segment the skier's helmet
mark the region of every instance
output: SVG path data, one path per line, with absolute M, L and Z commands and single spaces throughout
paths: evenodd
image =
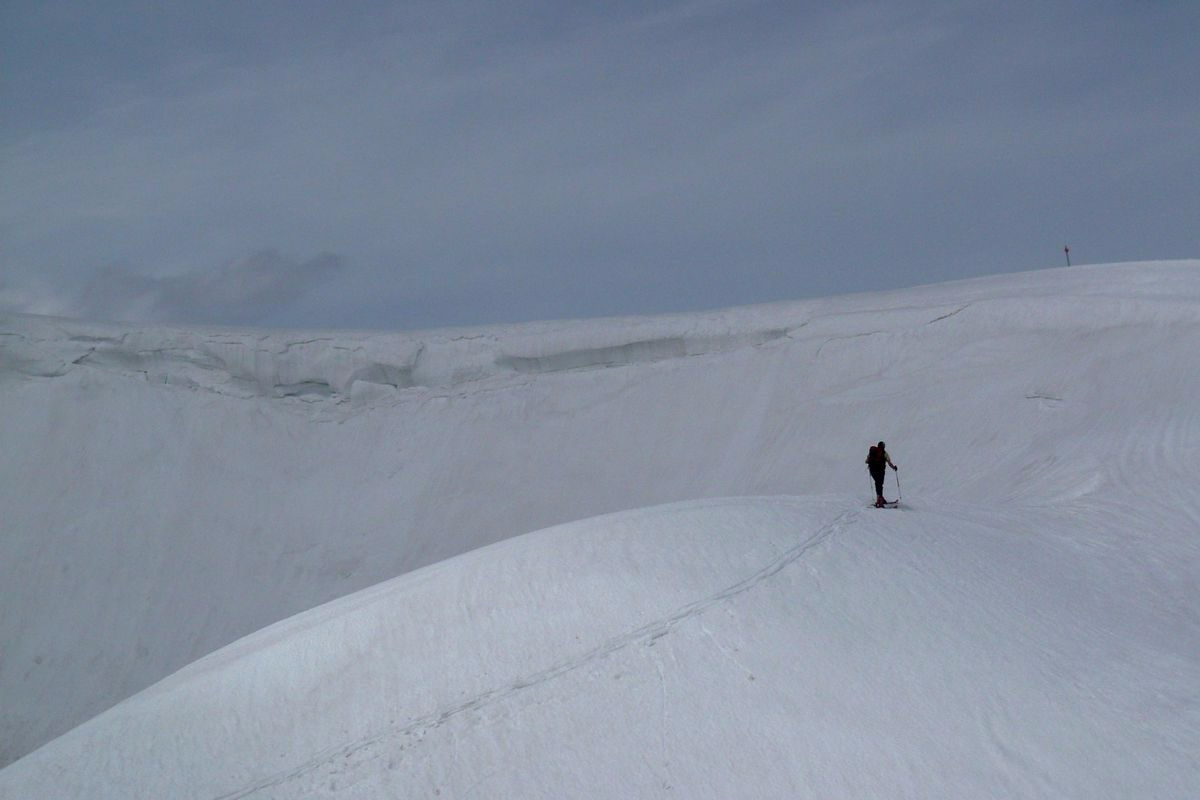
M 881 451 L 886 449 L 885 444 L 882 440 L 878 443 L 878 447 Z

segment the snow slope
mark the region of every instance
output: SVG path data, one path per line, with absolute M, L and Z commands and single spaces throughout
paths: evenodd
M 642 626 L 718 595 L 764 567 L 755 550 L 791 536 L 795 548 L 835 523 L 838 530 L 759 588 L 708 604 L 696 620 L 742 602 L 751 606 L 736 626 L 773 631 L 743 649 L 808 675 L 809 689 L 782 689 L 781 748 L 809 754 L 782 772 L 768 749 L 746 765 L 767 790 L 874 791 L 885 780 L 917 788 L 957 761 L 900 745 L 908 723 L 944 751 L 960 739 L 969 763 L 947 786 L 1006 787 L 1026 796 L 1119 796 L 1123 786 L 1154 797 L 1196 787 L 1196 772 L 1178 754 L 1196 750 L 1198 500 L 1187 456 L 1199 448 L 1200 263 L 1184 262 L 1046 271 L 895 292 L 673 317 L 543 324 L 405 335 L 181 331 L 9 316 L 0 322 L 0 490 L 6 511 L 0 568 L 5 594 L 0 672 L 4 753 L 9 759 L 224 643 L 301 610 L 422 565 L 442 563 L 238 643 L 0 773 L 0 787 L 47 779 L 81 741 L 100 749 L 124 780 L 159 779 L 136 748 L 153 740 L 164 778 L 208 787 L 194 797 L 241 791 L 381 732 L 412 727 L 373 716 L 370 685 L 431 636 L 440 649 L 418 659 L 453 692 L 497 696 L 511 680 L 555 672 L 545 690 L 576 692 L 571 719 L 500 728 L 505 745 L 488 744 L 483 723 L 455 735 L 505 762 L 533 753 L 572 767 L 526 774 L 524 795 L 593 785 L 575 753 L 614 748 L 610 770 L 639 748 L 608 727 L 589 739 L 574 715 L 636 714 L 650 705 L 636 690 L 585 691 L 572 659 L 627 635 L 629 659 Z M 663 667 L 661 696 L 695 736 L 675 740 L 669 758 L 689 780 L 717 771 L 717 746 L 746 729 L 765 706 L 736 692 L 728 725 L 709 715 L 709 643 L 689 641 L 682 673 Z M 789 523 L 729 523 L 711 506 L 631 514 L 642 548 L 627 559 L 606 551 L 612 520 L 578 524 L 444 562 L 444 558 L 560 521 L 687 498 L 745 495 L 827 495 L 826 501 L 737 501 L 738 513 L 800 515 Z M 859 513 L 869 490 L 860 452 L 875 438 L 889 438 L 913 503 L 889 519 Z M 562 613 L 564 629 L 543 632 L 541 660 L 488 682 L 470 665 L 503 658 L 506 642 Z M 361 659 L 365 682 L 345 681 L 346 723 L 329 727 L 304 716 L 346 664 Z M 385 598 L 403 596 L 423 610 L 363 653 L 350 629 L 365 623 L 347 610 L 407 617 Z M 419 679 L 389 697 L 397 719 L 420 720 L 456 707 Z M 440 626 L 424 626 L 437 593 L 428 577 L 481 590 Z M 404 780 L 428 787 L 477 775 L 432 744 L 424 756 L 435 777 L 413 769 Z M 248 763 L 221 787 L 185 764 L 195 758 L 225 769 L 215 739 L 229 738 Z M 521 581 L 532 585 L 521 612 L 486 638 L 486 610 Z M 890 624 L 943 636 L 889 669 Z M 595 559 L 620 563 L 581 585 L 521 571 L 540 557 L 586 578 Z M 974 595 L 992 539 L 1004 546 L 1000 586 Z M 642 557 L 674 566 L 628 600 Z M 535 713 L 536 690 L 491 703 L 517 719 Z M 868 705 L 892 721 L 874 750 L 863 743 Z M 658 589 L 726 558 L 685 597 Z M 171 714 L 192 701 L 220 719 L 209 729 Z M 957 674 L 951 701 L 920 701 L 914 687 L 935 687 Z M 710 531 L 727 532 L 741 557 L 709 550 Z M 996 674 L 1004 692 L 979 675 L 979 660 L 1014 662 Z M 833 580 L 813 575 L 812 557 L 842 559 Z M 621 597 L 605 618 L 587 600 L 592 591 Z M 815 695 L 830 698 L 825 718 L 799 713 Z M 682 514 L 695 541 L 680 546 L 670 519 Z M 283 797 L 323 789 L 309 771 Z M 822 611 L 800 625 L 795 612 L 810 595 Z M 289 648 L 325 653 L 326 662 L 283 658 Z M 520 565 L 490 566 L 495 553 L 525 552 Z M 204 673 L 233 693 L 228 700 L 195 676 Z M 67 768 L 62 797 L 86 777 Z M 283 747 L 278 770 L 262 749 Z M 363 766 L 364 787 L 386 779 Z M 1040 703 L 1059 716 L 1026 718 Z
M 1200 677 L 1187 608 L 1165 615 L 1146 601 L 1171 601 L 1134 574 L 1137 600 L 1107 591 L 1127 575 L 1099 574 L 1092 537 L 1048 520 L 1030 536 L 1030 514 L 1001 514 L 958 507 L 880 513 L 837 499 L 750 499 L 688 503 L 602 517 L 516 538 L 415 572 L 271 627 L 193 665 L 0 772 L 0 789 L 9 797 L 111 798 L 474 797 L 1190 797 L 1200 785 L 1195 756 L 1200 717 L 1194 693 Z

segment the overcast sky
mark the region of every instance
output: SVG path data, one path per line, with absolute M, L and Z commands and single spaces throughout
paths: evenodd
M 402 329 L 534 319 L 689 310 L 887 288 L 1063 264 L 1066 243 L 1075 263 L 1200 256 L 1200 2 L 664 2 L 80 2 L 2 0 L 0 18 L 0 308 L 98 318 L 276 326 Z

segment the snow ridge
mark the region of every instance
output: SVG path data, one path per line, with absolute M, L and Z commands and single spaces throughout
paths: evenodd
M 458 715 L 483 709 L 526 690 L 554 680 L 630 646 L 653 647 L 658 640 L 668 635 L 683 622 L 701 614 L 713 606 L 750 590 L 800 559 L 809 551 L 849 526 L 860 512 L 855 510 L 845 512 L 751 575 L 711 595 L 689 603 L 665 616 L 639 628 L 609 639 L 581 654 L 558 662 L 535 673 L 521 676 L 501 687 L 488 689 L 450 707 L 437 710 L 404 726 L 370 734 L 354 741 L 320 753 L 298 766 L 253 783 L 231 793 L 220 795 L 216 800 L 237 800 L 296 781 L 336 760 L 341 771 L 349 771 L 380 756 L 371 751 L 385 741 L 406 737 L 422 737 L 430 730 L 441 726 Z

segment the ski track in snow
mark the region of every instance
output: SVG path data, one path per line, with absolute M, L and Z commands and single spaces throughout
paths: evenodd
M 213 800 L 236 800 L 287 784 L 335 762 L 340 762 L 338 772 L 345 772 L 382 756 L 372 751 L 385 742 L 403 737 L 420 737 L 460 715 L 494 705 L 522 692 L 554 680 L 623 649 L 636 645 L 652 646 L 683 623 L 700 615 L 714 606 L 752 589 L 801 559 L 807 553 L 850 525 L 862 512 L 853 508 L 843 512 L 817 531 L 750 576 L 714 594 L 684 606 L 670 614 L 627 633 L 610 639 L 578 656 L 512 681 L 500 687 L 477 694 L 469 699 L 400 726 L 387 729 L 323 752 L 302 764 L 232 792 L 218 796 Z

